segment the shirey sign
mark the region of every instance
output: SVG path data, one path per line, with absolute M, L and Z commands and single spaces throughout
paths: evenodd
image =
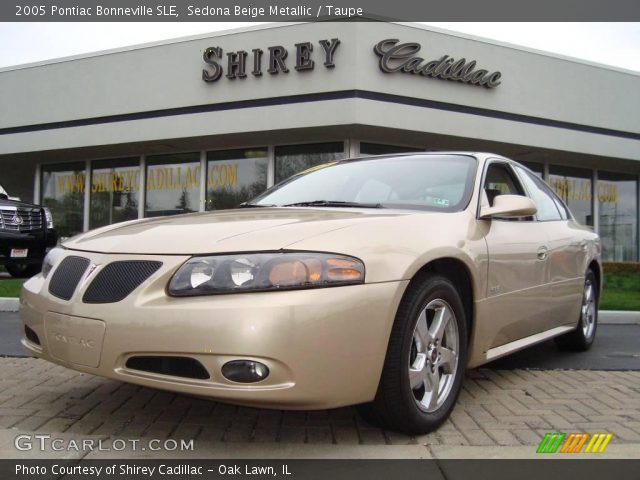
M 222 59 L 224 54 L 222 47 L 208 47 L 203 54 L 203 60 L 210 68 L 202 70 L 202 80 L 209 83 L 217 81 L 223 75 L 223 67 L 217 59 Z M 283 45 L 268 47 L 266 71 L 270 74 L 289 73 L 288 63 L 289 52 Z M 227 60 L 226 79 L 247 78 L 247 59 L 249 55 L 247 51 L 241 50 L 226 53 Z M 315 62 L 312 57 L 314 44 L 310 42 L 295 43 L 295 53 L 293 61 L 295 71 L 314 70 Z M 319 45 L 324 62 L 324 68 L 334 68 L 333 56 L 340 43 L 340 39 L 334 38 L 330 40 L 320 40 Z M 254 48 L 251 52 L 252 65 L 251 76 L 260 77 L 263 73 L 263 58 L 265 51 L 260 48 Z
M 334 55 L 341 42 L 338 38 L 320 40 L 316 49 L 318 59 L 314 60 L 314 43 L 308 42 L 296 43 L 290 53 L 288 49 L 280 45 L 267 47 L 266 51 L 260 48 L 253 48 L 250 53 L 244 50 L 225 52 L 220 46 L 206 48 L 203 53 L 203 60 L 208 66 L 202 70 L 202 80 L 211 83 L 218 81 L 225 72 L 223 64 L 227 64 L 225 78 L 229 79 L 246 78 L 249 74 L 255 77 L 261 77 L 265 71 L 272 75 L 289 73 L 289 64 L 298 72 L 314 70 L 317 61 L 322 61 L 325 68 L 335 68 Z M 379 69 L 385 73 L 405 73 L 481 86 L 491 89 L 501 84 L 501 72 L 478 68 L 476 60 L 456 59 L 448 55 L 443 55 L 437 59 L 427 60 L 417 55 L 422 47 L 418 42 L 402 43 L 397 39 L 385 39 L 376 44 L 373 50 L 379 57 Z M 251 67 L 246 67 L 249 60 Z M 222 61 L 226 55 L 226 62 Z

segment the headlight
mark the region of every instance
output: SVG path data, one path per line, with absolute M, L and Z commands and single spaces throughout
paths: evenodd
M 250 253 L 246 254 L 193 257 L 183 264 L 173 276 L 168 287 L 168 293 L 173 296 L 187 296 L 262 291 L 315 288 L 359 284 L 364 283 L 365 268 L 363 263 L 358 259 L 350 256 L 311 252 L 282 252 L 280 253 Z
M 41 271 L 44 278 L 46 278 L 57 263 L 61 260 L 64 255 L 64 249 L 60 248 L 53 248 L 48 252 L 43 261 L 42 269 Z
M 49 209 L 45 207 L 44 209 L 46 224 L 46 228 L 48 229 L 52 229 L 54 225 L 53 224 L 53 218 L 51 213 Z

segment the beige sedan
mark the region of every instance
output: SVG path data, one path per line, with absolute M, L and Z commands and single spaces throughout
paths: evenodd
M 24 284 L 21 299 L 21 317 L 24 324 L 23 345 L 30 354 L 73 369 L 137 384 L 251 406 L 291 409 L 319 409 L 359 404 L 365 417 L 385 427 L 413 433 L 436 429 L 453 409 L 466 370 L 553 337 L 562 348 L 584 350 L 593 342 L 597 325 L 597 308 L 602 276 L 599 237 L 588 228 L 578 224 L 562 201 L 533 173 L 517 163 L 497 155 L 443 152 L 346 160 L 313 168 L 280 184 L 238 209 L 142 220 L 108 226 L 72 238 L 49 253 L 41 273 Z

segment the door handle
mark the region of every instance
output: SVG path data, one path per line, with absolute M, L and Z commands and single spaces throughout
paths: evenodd
M 538 248 L 537 252 L 537 256 L 538 260 L 544 260 L 547 258 L 548 254 L 548 249 L 546 246 L 542 246 Z

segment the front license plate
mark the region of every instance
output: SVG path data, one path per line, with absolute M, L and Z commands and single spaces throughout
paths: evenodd
M 28 254 L 28 249 L 11 249 L 10 256 L 12 258 L 26 258 Z
M 53 357 L 66 362 L 92 367 L 98 367 L 100 361 L 103 339 L 106 327 L 104 322 L 99 320 L 49 312 L 45 315 L 45 330 L 49 351 Z

